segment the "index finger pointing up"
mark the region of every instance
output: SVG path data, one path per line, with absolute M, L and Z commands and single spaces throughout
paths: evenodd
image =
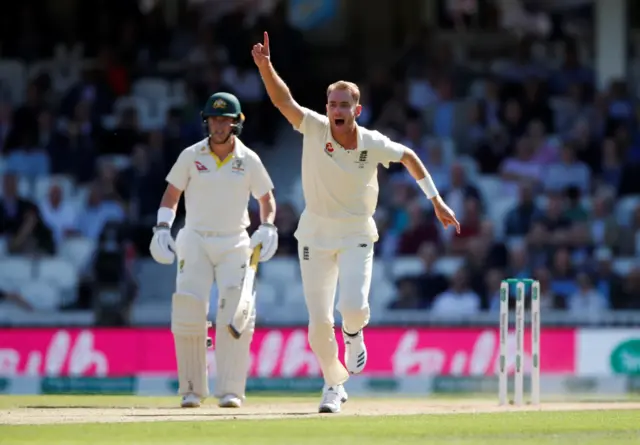
M 264 35 L 264 42 L 263 44 L 264 46 L 268 51 L 269 47 L 269 37 L 267 32 L 265 30 Z

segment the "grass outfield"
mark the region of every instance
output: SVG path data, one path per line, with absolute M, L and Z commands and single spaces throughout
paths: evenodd
M 444 398 L 403 399 L 399 398 L 354 398 L 344 405 L 342 413 L 335 415 L 319 415 L 316 411 L 319 396 L 310 397 L 252 397 L 241 410 L 223 410 L 210 403 L 199 409 L 187 410 L 176 408 L 177 397 L 159 398 L 128 396 L 0 396 L 0 444 L 151 444 L 278 445 L 353 444 L 461 444 L 516 444 L 521 445 L 572 444 L 640 444 L 640 403 L 632 402 L 546 403 L 540 406 L 510 407 L 497 407 L 495 400 Z

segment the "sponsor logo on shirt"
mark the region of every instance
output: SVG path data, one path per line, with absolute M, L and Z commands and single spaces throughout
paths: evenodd
M 203 164 L 199 161 L 195 161 L 195 166 L 199 173 L 208 173 L 209 171 L 209 169 Z
M 327 142 L 325 146 L 325 153 L 331 157 L 333 156 L 334 148 L 332 144 L 333 143 Z

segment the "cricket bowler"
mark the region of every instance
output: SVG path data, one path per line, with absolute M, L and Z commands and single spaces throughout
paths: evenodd
M 272 103 L 303 137 L 302 167 L 301 171 L 305 208 L 301 216 L 295 235 L 299 243 L 299 255 L 303 288 L 309 315 L 308 337 L 309 343 L 320 364 L 325 382 L 319 413 L 337 413 L 348 398 L 343 385 L 351 374 L 361 373 L 367 363 L 367 350 L 364 343 L 363 328 L 369 323 L 370 313 L 368 298 L 372 273 L 374 244 L 379 238 L 373 217 L 378 197 L 377 167 L 379 163 L 387 167 L 390 162 L 401 162 L 431 201 L 437 217 L 445 227 L 454 226 L 459 233 L 459 226 L 454 213 L 444 202 L 424 165 L 412 150 L 391 140 L 377 131 L 372 131 L 355 124 L 361 112 L 359 88 L 351 82 L 340 81 L 328 86 L 326 116 L 301 106 L 294 100 L 287 86 L 276 72 L 270 59 L 269 38 L 265 31 L 264 42 L 253 45 L 252 54 Z M 340 285 L 337 307 L 342 317 L 342 330 L 345 346 L 344 367 L 339 360 L 335 335 L 333 314 L 336 289 L 338 281 Z
M 242 284 L 252 248 L 261 245 L 259 262 L 268 261 L 277 250 L 278 236 L 274 221 L 276 210 L 272 181 L 258 155 L 243 144 L 239 138 L 244 120 L 240 103 L 236 97 L 229 93 L 219 92 L 209 97 L 201 113 L 208 137 L 182 151 L 166 178 L 168 184 L 160 205 L 150 249 L 152 257 L 160 264 L 172 264 L 177 255 L 177 271 L 176 290 L 172 297 L 171 329 L 174 337 L 182 407 L 198 407 L 209 394 L 206 355 L 206 348 L 210 291 L 214 282 L 218 285 L 218 308 L 216 316 L 215 347 L 217 372 L 215 394 L 221 407 L 240 407 L 244 399 L 250 357 L 249 350 L 255 323 L 255 311 L 250 316 L 246 330 L 239 339 L 234 339 L 227 329 L 227 323 L 240 298 Z M 249 194 L 259 201 L 261 224 L 250 238 L 246 230 L 250 223 L 248 212 Z M 185 226 L 178 233 L 174 243 L 170 230 L 176 215 L 176 208 L 182 193 L 185 199 L 186 217 Z

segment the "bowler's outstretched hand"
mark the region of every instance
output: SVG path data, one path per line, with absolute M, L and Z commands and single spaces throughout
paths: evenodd
M 252 56 L 255 63 L 258 67 L 262 67 L 267 66 L 270 62 L 270 58 L 269 37 L 267 32 L 264 32 L 264 38 L 263 43 L 257 43 L 253 46 L 252 51 Z

